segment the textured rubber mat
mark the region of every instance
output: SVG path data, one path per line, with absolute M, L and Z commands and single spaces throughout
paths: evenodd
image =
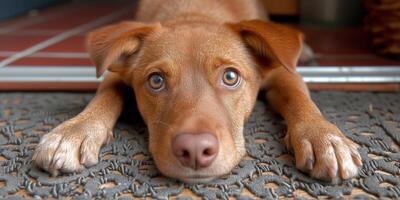
M 165 199 L 173 197 L 180 199 L 226 199 L 230 198 L 249 199 L 265 198 L 269 199 L 288 198 L 310 199 L 318 197 L 327 198 L 396 198 L 400 198 L 400 94 L 362 93 L 342 93 L 323 92 L 312 94 L 313 98 L 320 107 L 325 116 L 337 125 L 350 138 L 360 145 L 359 150 L 363 158 L 363 166 L 357 178 L 333 184 L 315 180 L 295 169 L 292 158 L 285 149 L 281 141 L 285 134 L 285 125 L 282 119 L 270 111 L 267 105 L 262 102 L 258 102 L 251 118 L 245 128 L 247 155 L 231 173 L 208 184 L 194 185 L 186 184 L 163 177 L 156 169 L 147 149 L 147 140 L 146 127 L 141 123 L 119 122 L 114 131 L 115 141 L 101 149 L 101 160 L 99 164 L 80 173 L 52 177 L 32 166 L 31 159 L 33 151 L 41 136 L 63 121 L 79 113 L 93 96 L 94 94 L 80 93 L 0 93 L 0 199 L 46 198 L 103 199 L 130 199 L 135 197 Z

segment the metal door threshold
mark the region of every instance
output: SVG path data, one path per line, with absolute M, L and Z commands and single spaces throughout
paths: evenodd
M 306 67 L 297 67 L 297 71 L 301 74 L 305 82 L 310 83 L 400 83 L 400 66 L 381 66 L 377 67 L 371 66 L 308 66 Z M 97 79 L 95 75 L 95 68 L 91 66 L 55 66 L 43 67 L 21 66 L 9 66 L 4 68 L 0 68 L 0 83 L 32 82 L 48 82 L 77 83 L 81 82 L 88 83 L 96 83 L 102 80 L 103 77 Z

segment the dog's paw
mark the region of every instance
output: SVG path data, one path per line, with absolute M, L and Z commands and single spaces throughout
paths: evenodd
M 325 120 L 320 120 L 318 121 L 299 124 L 294 127 L 290 127 L 285 139 L 285 142 L 288 148 L 294 151 L 296 166 L 299 170 L 309 173 L 312 177 L 324 180 L 334 180 L 338 177 L 345 179 L 352 178 L 358 174 L 358 169 L 362 164 L 361 158 L 354 142 L 347 138 L 336 126 Z
M 87 167 L 89 167 L 98 163 L 98 156 L 101 146 L 105 143 L 112 137 L 112 133 L 104 127 L 98 123 L 94 123 L 86 121 L 81 121 L 76 119 L 72 119 L 61 124 L 49 133 L 43 136 L 40 142 L 37 146 L 32 159 L 37 166 L 49 172 L 54 176 L 57 176 L 59 172 L 71 172 L 80 171 Z

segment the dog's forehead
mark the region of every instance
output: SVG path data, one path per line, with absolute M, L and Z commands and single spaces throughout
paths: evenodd
M 150 36 L 147 42 L 148 50 L 159 53 L 163 55 L 171 55 L 178 54 L 179 56 L 186 55 L 190 56 L 195 53 L 197 57 L 202 54 L 210 54 L 214 55 L 234 53 L 241 48 L 240 38 L 227 28 L 222 25 L 208 25 L 200 24 L 198 25 L 187 25 L 177 26 L 172 28 L 168 27 L 161 31 Z

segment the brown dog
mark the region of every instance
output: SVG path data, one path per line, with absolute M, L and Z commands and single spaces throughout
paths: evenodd
M 243 134 L 243 126 L 251 112 L 260 89 L 267 91 L 266 96 L 273 108 L 285 118 L 288 128 L 286 145 L 294 150 L 297 169 L 310 173 L 312 177 L 329 180 L 338 177 L 345 179 L 355 176 L 361 163 L 361 159 L 354 143 L 347 138 L 332 124 L 325 119 L 310 98 L 306 87 L 301 78 L 294 70 L 302 49 L 302 34 L 290 28 L 262 20 L 268 18 L 256 1 L 248 0 L 143 0 L 140 4 L 135 22 L 125 22 L 101 28 L 89 34 L 88 39 L 89 52 L 97 68 L 97 75 L 101 76 L 107 68 L 110 72 L 100 86 L 95 97 L 82 113 L 58 126 L 51 132 L 43 137 L 36 150 L 33 160 L 40 167 L 53 173 L 77 171 L 97 163 L 100 148 L 112 137 L 112 129 L 123 108 L 124 101 L 122 88 L 128 86 L 134 89 L 138 108 L 149 129 L 149 149 L 160 171 L 165 175 L 189 182 L 204 182 L 230 172 L 246 153 Z

